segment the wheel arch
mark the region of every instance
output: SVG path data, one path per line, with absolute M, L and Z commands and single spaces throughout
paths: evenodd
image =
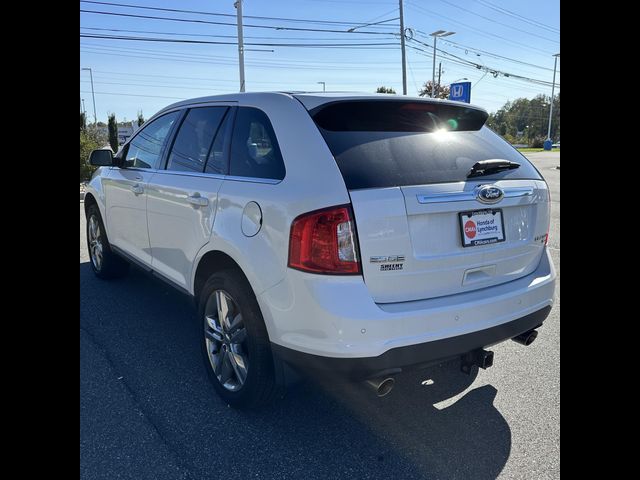
M 223 270 L 232 269 L 238 271 L 252 288 L 255 295 L 255 290 L 244 271 L 236 260 L 226 253 L 220 250 L 210 250 L 203 254 L 198 261 L 193 278 L 193 294 L 196 305 L 199 300 L 200 293 L 208 278 L 215 272 Z
M 85 194 L 84 201 L 84 207 L 85 215 L 91 205 L 97 205 L 97 202 L 98 203 L 93 194 L 92 194 L 88 192 Z
M 84 198 L 84 206 L 85 216 L 86 216 L 90 207 L 94 205 L 97 206 L 100 215 L 102 220 L 103 225 L 105 226 L 105 230 L 108 228 L 107 223 L 106 213 L 103 205 L 101 201 L 91 192 L 87 191 Z M 109 234 L 105 231 L 105 234 Z
M 97 205 L 99 211 L 104 225 L 107 230 L 108 228 L 108 220 L 106 214 L 105 207 L 105 203 L 104 193 L 101 188 L 96 188 L 99 184 L 95 185 L 93 181 L 87 185 L 87 189 L 83 200 L 84 204 L 84 210 L 86 214 L 90 206 Z

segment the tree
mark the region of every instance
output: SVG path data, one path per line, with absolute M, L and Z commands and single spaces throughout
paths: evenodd
M 526 143 L 530 146 L 535 147 L 542 146 L 547 134 L 549 118 L 550 97 L 543 95 L 539 95 L 532 98 L 519 98 L 509 102 L 495 112 L 490 115 L 486 125 L 505 138 L 515 139 L 515 143 Z M 555 141 L 559 140 L 560 134 L 560 94 L 554 97 L 551 139 Z
M 142 126 L 145 121 L 142 110 L 140 110 L 139 112 L 138 110 L 137 121 L 138 127 Z
M 439 84 L 436 84 L 435 89 L 435 98 L 444 99 L 448 99 L 449 97 L 450 87 L 447 85 L 443 86 Z M 419 96 L 424 97 L 431 97 L 432 81 L 426 81 L 419 93 Z
M 115 114 L 111 113 L 108 117 L 108 136 L 109 144 L 114 153 L 118 151 L 119 146 L 118 141 L 118 129 Z
M 92 150 L 101 148 L 105 144 L 106 140 L 99 130 L 91 126 L 90 126 L 85 129 L 80 131 L 80 181 L 88 181 L 96 168 L 88 164 L 88 157 Z
M 391 87 L 381 86 L 377 88 L 376 93 L 392 94 L 396 94 L 396 91 Z
M 84 112 L 80 112 L 80 130 L 82 131 L 86 130 L 87 127 L 86 122 L 86 115 Z

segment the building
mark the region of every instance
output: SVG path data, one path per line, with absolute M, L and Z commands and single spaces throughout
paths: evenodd
M 118 123 L 118 144 L 121 145 L 125 143 L 135 132 L 138 128 L 137 121 L 123 122 Z M 98 126 L 99 131 L 103 134 L 108 137 L 108 126 Z

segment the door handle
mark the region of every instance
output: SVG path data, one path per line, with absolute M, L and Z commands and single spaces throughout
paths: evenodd
M 136 195 L 142 194 L 144 190 L 143 187 L 136 183 L 131 187 L 131 191 Z
M 209 203 L 208 198 L 204 197 L 203 197 L 197 192 L 192 195 L 191 195 L 186 198 L 187 202 L 193 205 L 198 207 L 203 206 L 207 206 Z

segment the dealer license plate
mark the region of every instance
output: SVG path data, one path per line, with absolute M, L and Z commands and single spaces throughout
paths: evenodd
M 503 225 L 503 217 L 501 209 L 484 209 L 459 213 L 462 242 L 463 247 L 467 247 L 497 243 L 505 240 Z

